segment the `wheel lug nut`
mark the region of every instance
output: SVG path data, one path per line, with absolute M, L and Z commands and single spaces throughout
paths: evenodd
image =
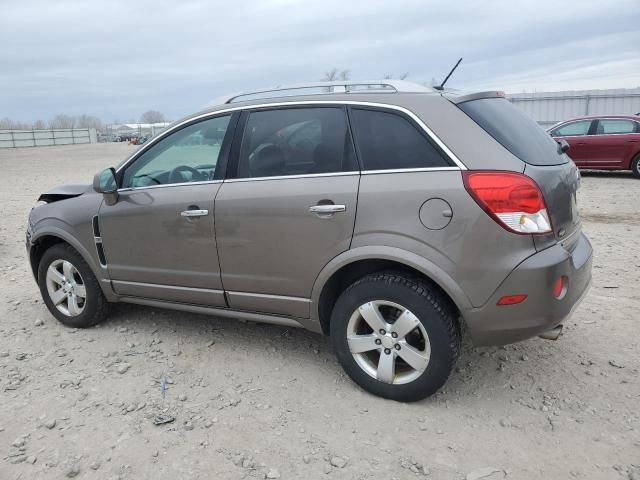
M 385 335 L 386 333 L 387 332 L 383 329 L 380 329 L 379 332 L 381 335 Z
M 396 350 L 400 350 L 401 348 L 400 344 L 396 344 L 395 347 Z
M 375 341 L 376 345 L 380 345 L 381 344 L 381 340 L 380 339 L 376 339 Z
M 385 348 L 384 351 L 384 353 L 388 355 L 389 354 L 391 353 L 391 350 L 387 348 Z
M 395 332 L 392 332 L 392 336 L 393 338 L 397 338 L 398 336 L 399 335 Z

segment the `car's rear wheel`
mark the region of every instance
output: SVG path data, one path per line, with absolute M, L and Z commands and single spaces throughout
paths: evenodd
M 38 282 L 42 297 L 51 314 L 62 323 L 68 326 L 78 328 L 84 328 L 92 326 L 100 322 L 108 315 L 109 305 L 100 288 L 98 281 L 88 265 L 75 249 L 65 244 L 56 244 L 45 252 L 40 261 L 38 271 Z
M 639 154 L 632 160 L 631 165 L 631 167 L 633 175 L 637 178 L 640 179 L 640 154 Z
M 458 356 L 460 348 L 460 334 L 456 324 L 454 310 L 445 296 L 436 288 L 426 282 L 400 274 L 383 272 L 366 276 L 353 284 L 340 296 L 333 310 L 331 320 L 331 337 L 338 359 L 348 375 L 364 389 L 379 396 L 405 402 L 420 400 L 436 392 L 447 380 Z

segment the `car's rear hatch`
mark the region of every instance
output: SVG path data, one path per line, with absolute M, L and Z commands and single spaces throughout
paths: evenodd
M 544 197 L 556 240 L 561 241 L 568 238 L 581 227 L 576 204 L 576 194 L 580 181 L 579 173 L 575 165 L 568 156 L 560 151 L 557 144 L 533 119 L 506 99 L 501 92 L 487 92 L 467 96 L 447 97 L 498 142 L 524 163 L 523 173 L 533 179 L 538 185 Z

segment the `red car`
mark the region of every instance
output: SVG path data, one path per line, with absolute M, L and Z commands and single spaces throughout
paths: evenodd
M 565 121 L 555 125 L 547 131 L 556 140 L 564 139 L 570 147 L 567 153 L 580 169 L 617 170 L 631 170 L 636 178 L 640 178 L 640 116 L 636 115 L 616 116 L 584 117 Z

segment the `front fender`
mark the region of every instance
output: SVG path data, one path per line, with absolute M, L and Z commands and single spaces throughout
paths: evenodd
M 387 246 L 364 246 L 351 249 L 335 257 L 325 266 L 316 279 L 312 291 L 311 316 L 314 321 L 319 322 L 319 301 L 323 288 L 332 275 L 343 267 L 354 262 L 362 260 L 387 260 L 394 261 L 419 271 L 428 277 L 447 293 L 461 312 L 471 308 L 471 302 L 469 298 L 460 287 L 445 271 L 429 260 L 408 251 L 399 248 Z
M 98 280 L 105 296 L 110 301 L 114 301 L 117 297 L 111 288 L 110 281 L 107 270 L 100 265 L 91 232 L 87 235 L 86 229 L 75 229 L 70 225 L 59 219 L 49 217 L 40 219 L 37 223 L 32 226 L 32 232 L 30 241 L 31 245 L 36 245 L 40 241 L 46 237 L 51 236 L 59 238 L 73 247 L 87 263 Z

